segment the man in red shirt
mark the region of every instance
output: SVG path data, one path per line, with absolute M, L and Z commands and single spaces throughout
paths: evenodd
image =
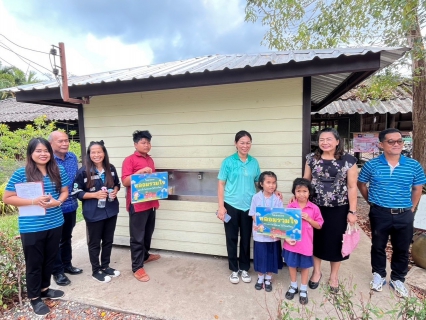
M 149 281 L 150 278 L 143 268 L 145 263 L 159 259 L 161 255 L 149 253 L 151 241 L 155 226 L 156 209 L 160 206 L 158 200 L 144 202 L 131 204 L 131 174 L 138 174 L 151 173 L 155 172 L 155 167 L 153 159 L 147 154 L 151 149 L 151 139 L 152 135 L 147 131 L 134 131 L 133 137 L 135 152 L 124 160 L 122 166 L 122 184 L 126 187 L 126 207 L 129 213 L 130 245 L 132 264 L 132 270 L 136 279 L 143 282 Z

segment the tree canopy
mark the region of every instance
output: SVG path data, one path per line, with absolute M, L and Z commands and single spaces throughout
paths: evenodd
M 426 27 L 426 0 L 280 0 L 247 0 L 246 11 L 246 21 L 255 22 L 260 20 L 262 24 L 268 27 L 263 40 L 264 44 L 279 50 L 302 49 L 331 48 L 346 46 L 400 46 L 412 48 L 404 61 L 412 67 L 413 99 L 413 155 L 422 165 L 426 169 L 426 74 L 424 38 L 420 31 Z M 378 81 L 372 81 L 376 86 Z
M 7 88 L 30 83 L 36 83 L 41 81 L 36 76 L 36 72 L 31 70 L 26 73 L 20 69 L 12 66 L 2 66 L 2 63 L 0 61 L 0 89 Z M 12 94 L 8 92 L 2 91 L 0 94 L 0 100 L 12 96 Z

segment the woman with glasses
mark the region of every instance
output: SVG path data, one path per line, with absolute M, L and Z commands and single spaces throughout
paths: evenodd
M 92 267 L 92 278 L 98 282 L 107 283 L 111 281 L 111 277 L 116 277 L 120 275 L 119 271 L 114 269 L 109 266 L 115 229 L 119 210 L 119 203 L 117 199 L 117 193 L 120 188 L 119 179 L 115 167 L 110 163 L 107 151 L 102 140 L 90 142 L 85 160 L 85 165 L 78 170 L 74 181 L 73 194 L 82 202 L 83 206 L 82 212 L 85 220 L 87 229 L 87 237 L 89 256 Z
M 314 229 L 314 241 L 313 245 L 314 265 L 313 272 L 308 284 L 311 289 L 316 289 L 322 276 L 321 265 L 322 260 L 329 261 L 331 269 L 329 283 L 330 292 L 337 293 L 339 289 L 338 273 L 342 259 L 346 260 L 350 256 L 342 257 L 341 253 L 342 243 L 342 236 L 346 231 L 347 223 L 354 224 L 357 219 L 356 213 L 357 203 L 357 180 L 358 172 L 355 157 L 344 152 L 340 137 L 337 131 L 332 128 L 325 128 L 318 133 L 318 148 L 315 153 L 307 154 L 304 178 L 311 180 L 314 190 L 313 202 L 319 207 L 324 221 L 322 229 Z
M 250 266 L 250 245 L 252 230 L 252 217 L 248 215 L 252 198 L 256 191 L 255 184 L 259 180 L 260 168 L 257 160 L 248 154 L 251 148 L 252 138 L 250 134 L 246 131 L 239 131 L 235 137 L 235 142 L 236 152 L 223 160 L 218 176 L 218 210 L 217 215 L 224 223 L 228 256 L 229 268 L 232 272 L 229 278 L 231 283 L 238 284 L 240 275 L 243 282 L 250 283 L 252 279 L 248 273 Z M 240 249 L 238 258 L 237 252 L 238 236 L 240 233 Z
M 39 215 L 20 215 L 18 220 L 26 267 L 26 276 L 27 294 L 35 314 L 43 316 L 49 313 L 51 309 L 41 300 L 48 299 L 58 299 L 64 296 L 64 291 L 49 289 L 52 272 L 60 242 L 62 227 L 64 221 L 61 206 L 68 196 L 68 177 L 63 167 L 56 164 L 50 143 L 45 138 L 32 138 L 28 144 L 26 166 L 15 171 L 7 184 L 3 197 L 4 203 L 20 207 L 38 206 L 45 209 L 45 214 Z M 16 185 L 27 182 L 41 182 L 45 195 L 32 198 L 18 197 Z

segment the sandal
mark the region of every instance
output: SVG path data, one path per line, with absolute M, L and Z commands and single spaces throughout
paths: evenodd
M 295 288 L 290 285 L 288 290 L 285 295 L 285 298 L 289 300 L 291 300 L 295 297 L 293 296 L 298 293 L 298 288 Z
M 308 281 L 308 285 L 310 289 L 314 289 L 313 290 L 318 288 L 320 281 L 322 277 L 322 273 L 321 272 L 320 277 L 317 282 L 314 282 L 310 280 Z M 312 279 L 312 276 L 311 277 Z
M 307 290 L 300 290 L 299 296 L 299 300 L 300 304 L 305 305 L 307 304 L 309 300 L 308 297 Z M 305 293 L 306 295 L 306 297 L 302 296 L 300 296 L 300 293 Z
M 267 292 L 271 292 L 272 290 L 272 282 L 271 280 L 267 281 L 269 280 L 265 280 L 265 291 Z

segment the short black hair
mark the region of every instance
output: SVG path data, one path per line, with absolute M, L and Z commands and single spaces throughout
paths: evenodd
M 136 143 L 137 143 L 144 138 L 148 140 L 149 141 L 151 141 L 152 136 L 148 130 L 145 130 L 141 131 L 137 130 L 133 132 L 133 142 Z
M 399 132 L 401 131 L 395 128 L 389 128 L 384 130 L 379 133 L 379 141 L 382 142 L 384 141 L 386 135 L 392 133 L 400 133 L 401 135 L 402 136 L 401 132 Z
M 260 174 L 258 182 L 259 188 L 259 189 L 263 191 L 263 187 L 262 185 L 265 180 L 265 177 L 268 176 L 275 178 L 276 182 L 277 181 L 277 177 L 275 173 L 271 171 L 265 171 Z
M 250 141 L 252 141 L 252 137 L 250 133 L 244 130 L 240 130 L 242 131 L 237 132 L 235 136 L 235 143 L 237 143 L 241 138 L 245 136 L 249 137 Z
M 293 181 L 292 192 L 295 195 L 296 188 L 300 186 L 306 186 L 309 192 L 309 200 L 311 200 L 313 196 L 314 192 L 313 186 L 312 185 L 310 180 L 303 178 L 297 178 Z

